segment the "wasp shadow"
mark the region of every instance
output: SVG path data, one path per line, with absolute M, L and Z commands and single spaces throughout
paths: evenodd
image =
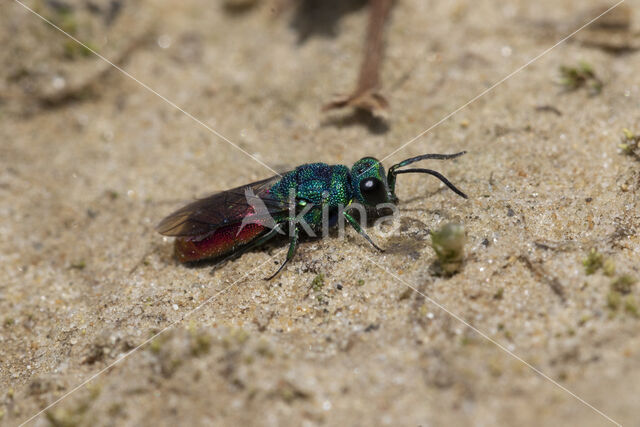
M 365 126 L 370 133 L 380 135 L 389 131 L 390 127 L 387 121 L 382 118 L 374 116 L 371 112 L 361 109 L 356 108 L 355 110 L 347 114 L 335 115 L 322 121 L 321 126 L 326 127 L 332 126 L 339 129 L 355 126 Z

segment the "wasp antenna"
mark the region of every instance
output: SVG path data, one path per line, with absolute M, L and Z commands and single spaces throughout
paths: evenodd
M 433 159 L 440 160 L 447 160 L 456 158 L 466 154 L 466 151 L 462 151 L 457 153 L 451 154 L 426 154 L 414 157 L 404 160 L 397 164 L 392 166 L 389 171 L 423 160 Z
M 444 176 L 438 172 L 430 169 L 415 168 L 417 169 L 409 169 L 399 170 L 395 171 L 395 174 L 412 173 L 424 173 L 432 175 L 436 177 L 440 180 L 455 193 L 467 200 L 468 196 L 460 190 L 453 184 Z

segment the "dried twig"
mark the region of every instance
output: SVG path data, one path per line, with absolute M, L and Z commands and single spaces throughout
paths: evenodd
M 353 107 L 368 111 L 374 116 L 382 118 L 386 117 L 388 108 L 388 101 L 378 92 L 380 67 L 382 62 L 384 43 L 384 27 L 394 1 L 395 0 L 371 0 L 371 7 L 365 45 L 365 52 L 356 88 L 352 94 L 338 98 L 323 107 L 323 111 L 346 107 Z

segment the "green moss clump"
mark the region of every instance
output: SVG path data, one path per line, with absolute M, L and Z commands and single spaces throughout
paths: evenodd
M 203 355 L 209 353 L 211 345 L 211 338 L 207 333 L 195 331 L 191 333 L 191 354 L 194 356 L 198 356 Z
M 462 336 L 460 339 L 460 344 L 463 346 L 467 346 L 473 344 L 474 340 L 471 337 L 467 336 Z
M 324 275 L 321 273 L 315 276 L 311 284 L 311 288 L 315 291 L 317 292 L 321 290 L 324 287 L 325 283 L 325 279 Z
M 586 275 L 591 275 L 602 269 L 604 274 L 609 277 L 614 276 L 616 271 L 615 262 L 610 258 L 605 258 L 602 253 L 598 252 L 596 248 L 592 248 L 587 254 L 586 258 L 582 262 L 585 269 Z
M 66 40 L 63 45 L 64 56 L 68 59 L 72 60 L 83 57 L 87 57 L 91 55 L 91 49 L 95 50 L 95 48 L 89 43 L 85 45 L 80 44 L 72 40 Z
M 633 286 L 637 281 L 635 278 L 629 275 L 622 275 L 612 282 L 610 286 L 610 291 L 607 295 L 607 306 L 611 311 L 616 311 L 620 308 L 623 308 L 626 313 L 636 318 L 640 318 L 640 310 L 636 301 L 635 297 L 631 294 Z
M 159 354 L 163 346 L 167 340 L 167 336 L 159 336 L 154 339 L 153 339 L 149 345 L 149 349 L 152 353 L 157 354 Z
M 586 258 L 583 261 L 583 265 L 585 268 L 585 273 L 590 276 L 603 267 L 604 263 L 604 258 L 602 254 L 598 252 L 594 247 L 588 253 Z
M 613 260 L 609 258 L 607 258 L 604 262 L 603 269 L 603 273 L 607 276 L 612 278 L 615 274 L 616 269 L 615 264 Z
M 598 78 L 592 66 L 588 63 L 582 61 L 576 67 L 560 66 L 560 75 L 561 77 L 560 84 L 568 90 L 573 91 L 584 87 L 588 88 L 590 95 L 596 95 L 601 92 L 603 85 L 602 81 Z
M 86 424 L 86 416 L 93 401 L 100 395 L 101 390 L 100 386 L 88 387 L 89 395 L 82 399 L 74 406 L 66 408 L 57 408 L 45 412 L 45 416 L 51 425 L 57 427 L 74 427 Z
M 617 310 L 620 305 L 621 301 L 621 294 L 618 292 L 614 291 L 610 291 L 607 295 L 607 307 L 613 311 Z
M 73 411 L 61 408 L 57 408 L 52 411 L 45 412 L 45 416 L 51 425 L 57 427 L 73 427 L 77 426 L 81 423 L 84 413 L 76 413 Z
M 107 413 L 110 417 L 114 418 L 118 416 L 123 412 L 124 406 L 122 403 L 117 402 L 110 405 L 107 411 Z
M 58 13 L 55 19 L 62 30 L 72 35 L 76 35 L 78 30 L 78 22 L 76 16 L 70 8 L 66 8 L 58 12 Z
M 234 346 L 240 346 L 247 342 L 250 337 L 248 332 L 241 328 L 233 328 L 228 335 L 223 338 L 223 345 L 227 348 Z
M 431 232 L 431 243 L 438 259 L 438 267 L 446 275 L 451 275 L 459 271 L 462 265 L 464 258 L 464 248 L 466 241 L 466 233 L 463 225 L 455 223 L 449 223 L 434 232 Z
M 640 159 L 640 134 L 635 134 L 630 130 L 626 128 L 622 130 L 623 134 L 621 141 L 618 145 L 622 152 L 624 154 L 636 157 L 638 159 Z
M 589 315 L 583 315 L 578 322 L 578 326 L 582 326 L 586 324 L 591 318 Z
M 625 312 L 626 312 L 634 317 L 639 318 L 640 318 L 640 311 L 639 311 L 637 303 L 635 299 L 632 295 L 628 295 L 624 300 L 624 306 Z

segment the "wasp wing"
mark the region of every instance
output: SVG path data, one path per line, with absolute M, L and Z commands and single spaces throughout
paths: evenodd
M 215 194 L 205 198 L 197 200 L 172 213 L 161 221 L 156 228 L 159 233 L 169 236 L 192 238 L 203 236 L 221 227 L 241 222 L 248 216 L 251 216 L 251 222 L 262 222 L 267 223 L 288 214 L 289 208 L 289 202 L 284 202 L 272 196 L 269 191 L 274 184 L 280 180 L 281 176 L 276 176 Z M 260 212 L 265 209 L 256 210 L 256 206 L 266 208 L 266 212 Z

